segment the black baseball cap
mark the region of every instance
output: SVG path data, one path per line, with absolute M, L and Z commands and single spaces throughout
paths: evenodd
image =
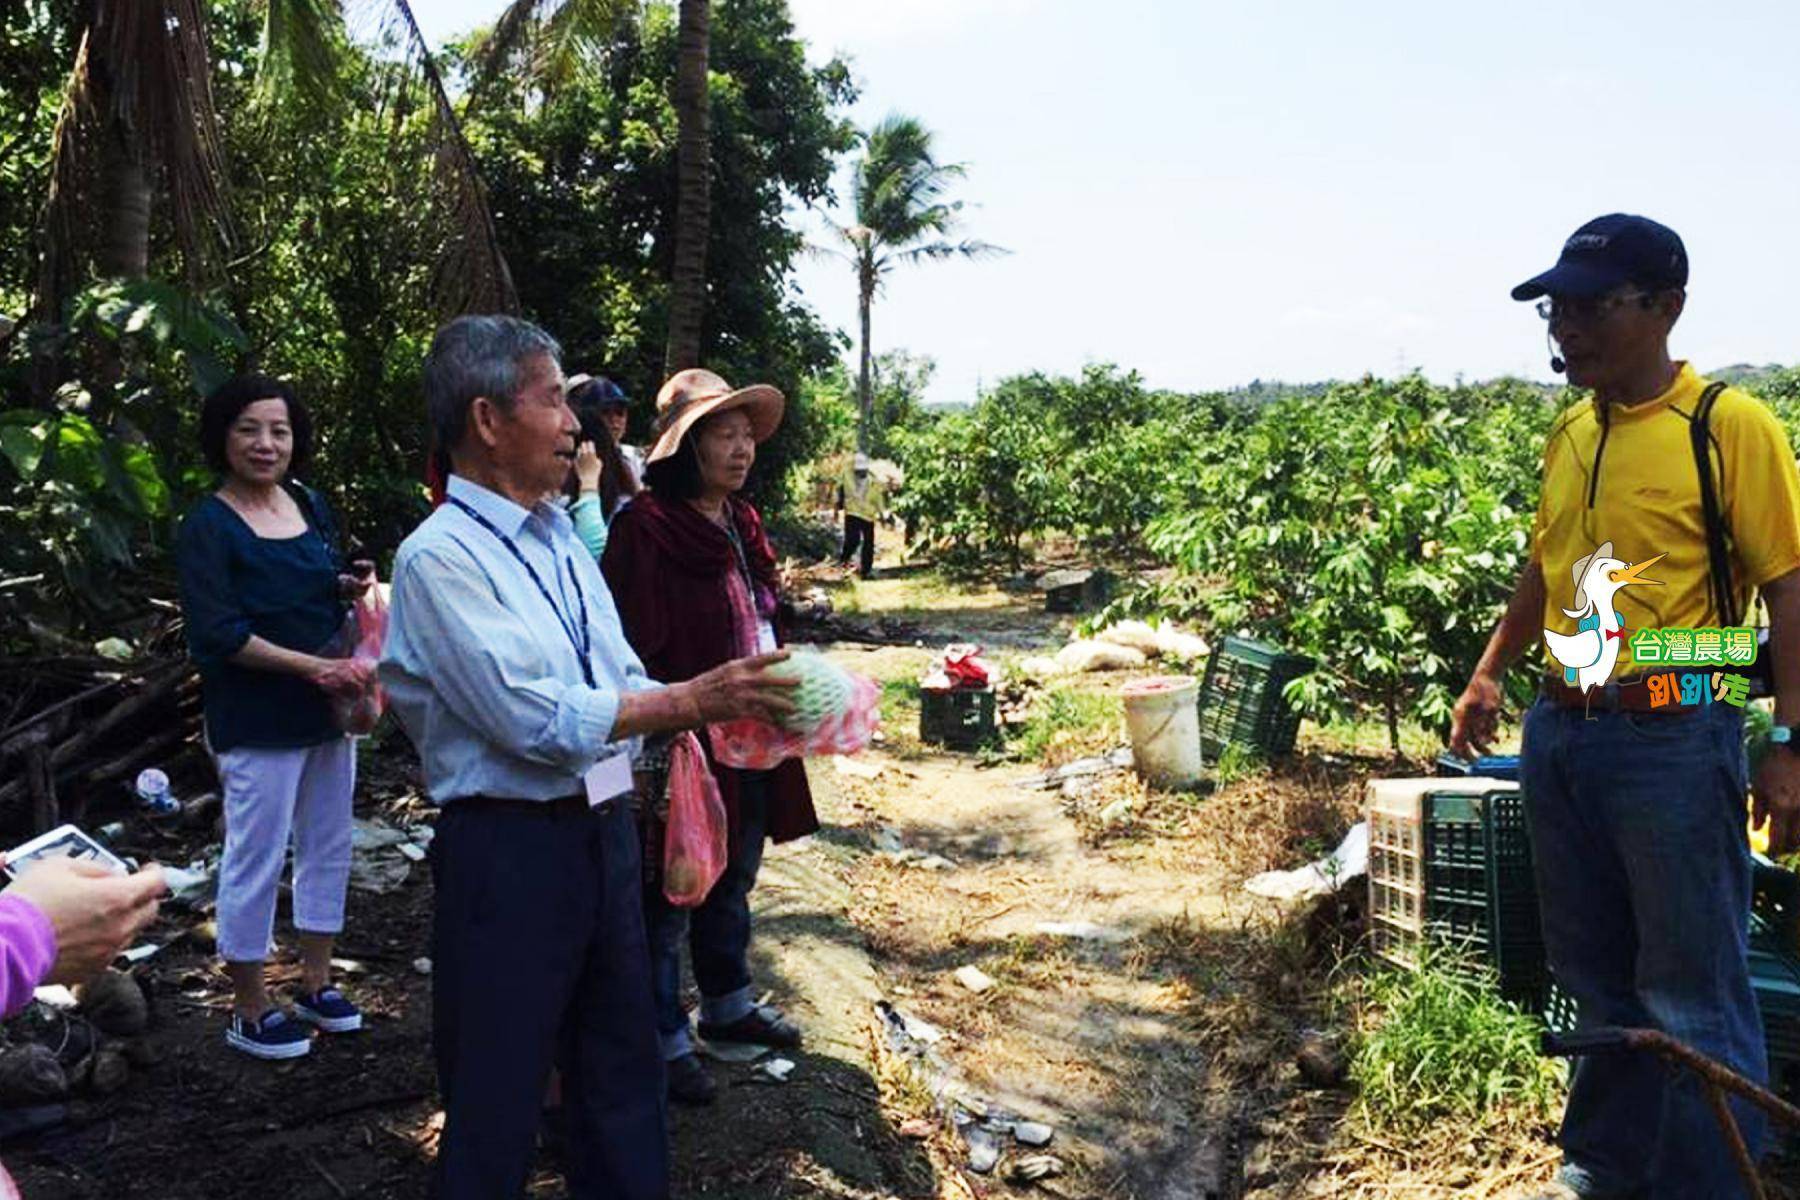
M 1512 289 L 1511 298 L 1522 302 L 1548 295 L 1580 297 L 1599 296 L 1629 282 L 1650 291 L 1685 287 L 1688 279 L 1688 259 L 1680 237 L 1666 226 L 1642 216 L 1610 213 L 1585 223 L 1566 240 L 1556 265 Z

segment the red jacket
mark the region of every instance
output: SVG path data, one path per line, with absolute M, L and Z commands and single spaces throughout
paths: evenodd
M 734 658 L 733 622 L 726 589 L 728 573 L 737 569 L 730 541 L 721 529 L 686 503 L 660 500 L 651 492 L 640 492 L 612 521 L 601 565 L 621 617 L 626 635 L 653 679 L 671 683 L 688 680 Z M 802 761 L 788 760 L 771 772 L 768 800 L 767 833 L 777 843 L 808 835 L 820 828 Z M 776 561 L 755 507 L 735 497 L 729 501 L 731 515 L 757 585 L 772 595 L 776 588 Z M 737 826 L 737 771 L 713 764 L 734 836 Z M 704 736 L 700 738 L 710 760 L 712 750 Z

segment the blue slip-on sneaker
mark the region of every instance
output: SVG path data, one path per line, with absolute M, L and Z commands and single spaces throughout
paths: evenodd
M 315 993 L 297 996 L 294 1003 L 295 1013 L 298 1018 L 328 1033 L 341 1033 L 362 1029 L 363 1018 L 359 1009 L 345 998 L 336 987 L 326 987 Z
M 308 1030 L 276 1007 L 255 1020 L 246 1020 L 236 1013 L 231 1016 L 226 1032 L 226 1042 L 235 1048 L 260 1059 L 277 1060 L 297 1058 L 310 1053 L 311 1041 Z

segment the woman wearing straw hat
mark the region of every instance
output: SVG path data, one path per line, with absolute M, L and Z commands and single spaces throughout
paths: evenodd
M 602 565 L 629 639 L 654 679 L 680 682 L 730 660 L 778 648 L 776 561 L 756 509 L 739 496 L 761 443 L 778 428 L 785 407 L 781 392 L 761 383 L 736 390 L 712 372 L 692 368 L 674 375 L 658 393 L 655 443 L 647 456 L 644 491 L 614 520 Z M 750 925 L 749 895 L 758 874 L 765 839 L 780 842 L 810 834 L 819 828 L 803 766 L 797 759 L 765 772 L 712 765 L 728 814 L 731 852 L 725 871 L 701 907 L 677 910 L 664 900 L 659 879 L 646 889 L 645 902 L 658 1021 L 672 1099 L 689 1104 L 710 1103 L 717 1086 L 696 1056 L 680 991 L 682 942 L 686 939 L 701 997 L 699 1033 L 707 1040 L 795 1048 L 801 1031 L 775 1009 L 755 1004 L 748 964 Z M 654 818 L 646 812 L 646 825 L 655 837 Z

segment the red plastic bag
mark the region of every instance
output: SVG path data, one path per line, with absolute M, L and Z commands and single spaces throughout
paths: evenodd
M 981 656 L 982 647 L 971 644 L 954 644 L 946 647 L 943 657 L 943 667 L 954 688 L 985 688 L 992 682 L 992 668 Z
M 388 625 L 388 607 L 384 593 L 379 583 L 372 580 L 369 588 L 354 604 L 346 621 L 343 640 L 347 647 L 346 657 L 366 663 L 373 672 L 379 663 Z M 370 683 L 356 699 L 349 699 L 333 696 L 331 702 L 335 723 L 346 733 L 359 736 L 371 734 L 387 708 L 385 690 L 372 673 Z
M 675 907 L 692 908 L 702 904 L 725 868 L 729 848 L 727 816 L 718 788 L 697 736 L 685 731 L 671 742 L 668 778 L 668 813 L 663 847 L 662 886 L 665 898 Z

